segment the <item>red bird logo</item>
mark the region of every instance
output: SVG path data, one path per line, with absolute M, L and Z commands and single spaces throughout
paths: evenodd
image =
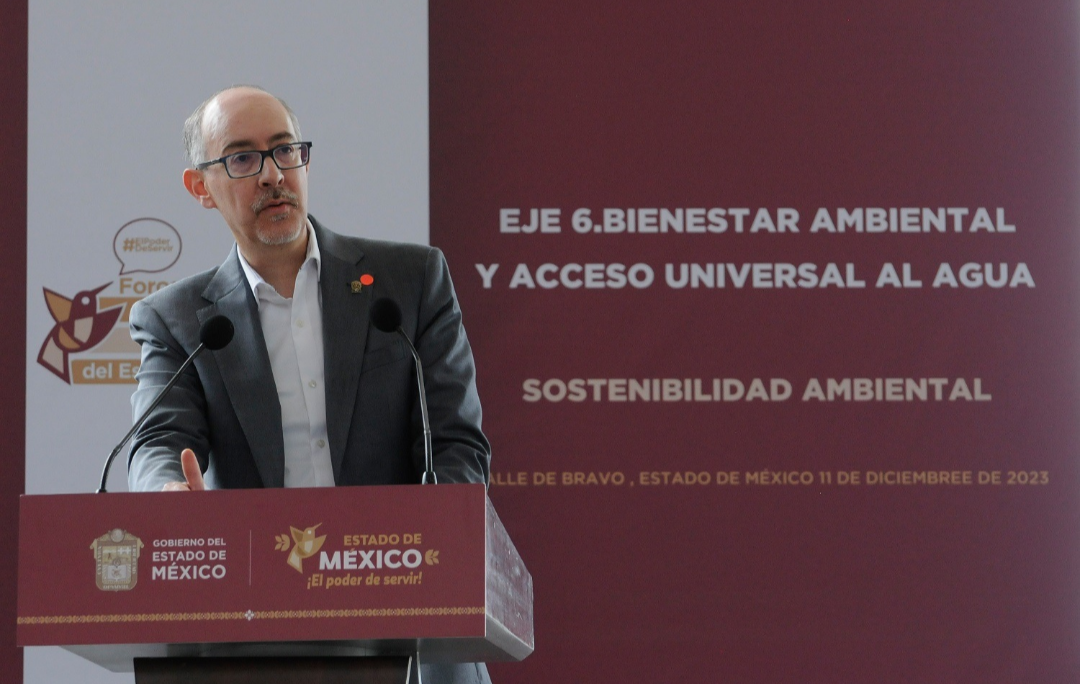
M 43 287 L 46 302 L 55 324 L 48 334 L 36 361 L 70 385 L 69 354 L 88 350 L 102 341 L 115 325 L 123 309 L 123 305 L 102 311 L 98 310 L 98 294 L 112 283 L 110 282 L 93 290 L 81 291 L 70 299 Z

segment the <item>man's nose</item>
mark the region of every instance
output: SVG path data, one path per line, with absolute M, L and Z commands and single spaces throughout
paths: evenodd
M 284 177 L 283 173 L 278 167 L 273 158 L 268 156 L 264 158 L 262 170 L 259 175 L 259 181 L 260 185 L 270 187 L 276 186 L 282 184 Z

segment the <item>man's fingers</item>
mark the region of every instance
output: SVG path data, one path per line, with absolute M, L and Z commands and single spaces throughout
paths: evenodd
M 194 452 L 190 449 L 184 449 L 181 454 L 181 463 L 188 488 L 192 491 L 200 491 L 205 490 L 205 486 L 199 464 Z
M 205 490 L 205 485 L 197 458 L 191 449 L 184 449 L 181 454 L 181 465 L 186 482 L 171 482 L 164 485 L 161 491 L 198 491 Z

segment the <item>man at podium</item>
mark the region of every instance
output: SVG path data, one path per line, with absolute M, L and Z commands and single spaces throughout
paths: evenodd
M 482 432 L 473 358 L 445 260 L 439 249 L 350 237 L 334 233 L 309 214 L 307 184 L 312 143 L 303 139 L 297 117 L 282 100 L 258 88 L 245 86 L 225 89 L 204 102 L 187 120 L 184 134 L 190 165 L 183 175 L 184 188 L 205 208 L 218 210 L 236 241 L 223 265 L 176 282 L 133 305 L 130 317 L 131 337 L 141 345 L 141 365 L 132 402 L 135 415 L 141 415 L 199 345 L 201 325 L 213 316 L 226 315 L 236 330 L 229 345 L 198 356 L 134 436 L 128 466 L 131 491 L 180 491 L 210 488 L 296 487 L 419 483 L 424 467 L 424 440 L 412 356 L 397 334 L 380 331 L 368 321 L 371 304 L 382 297 L 395 301 L 402 311 L 401 329 L 412 339 L 423 365 L 430 420 L 434 470 L 440 483 L 488 482 L 491 447 Z M 489 681 L 484 666 L 467 665 L 423 669 L 425 681 Z

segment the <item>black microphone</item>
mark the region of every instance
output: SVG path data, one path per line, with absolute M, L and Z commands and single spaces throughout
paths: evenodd
M 412 342 L 401 326 L 402 314 L 400 307 L 390 298 L 380 298 L 372 303 L 370 311 L 370 319 L 372 323 L 378 330 L 388 333 L 397 333 L 403 338 L 413 357 L 415 365 L 422 419 L 424 439 L 425 471 L 422 476 L 421 484 L 437 484 L 437 478 L 433 468 L 433 460 L 431 436 L 431 432 L 421 360 Z
M 96 493 L 106 493 L 106 483 L 111 465 L 116 456 L 176 383 L 181 375 L 194 360 L 204 349 L 217 350 L 223 348 L 231 342 L 234 334 L 234 326 L 226 316 L 218 315 L 209 319 L 201 326 L 199 336 L 200 344 L 185 361 L 165 386 L 161 389 L 151 405 L 144 412 L 135 423 L 131 429 L 111 452 L 104 466 L 99 487 Z

